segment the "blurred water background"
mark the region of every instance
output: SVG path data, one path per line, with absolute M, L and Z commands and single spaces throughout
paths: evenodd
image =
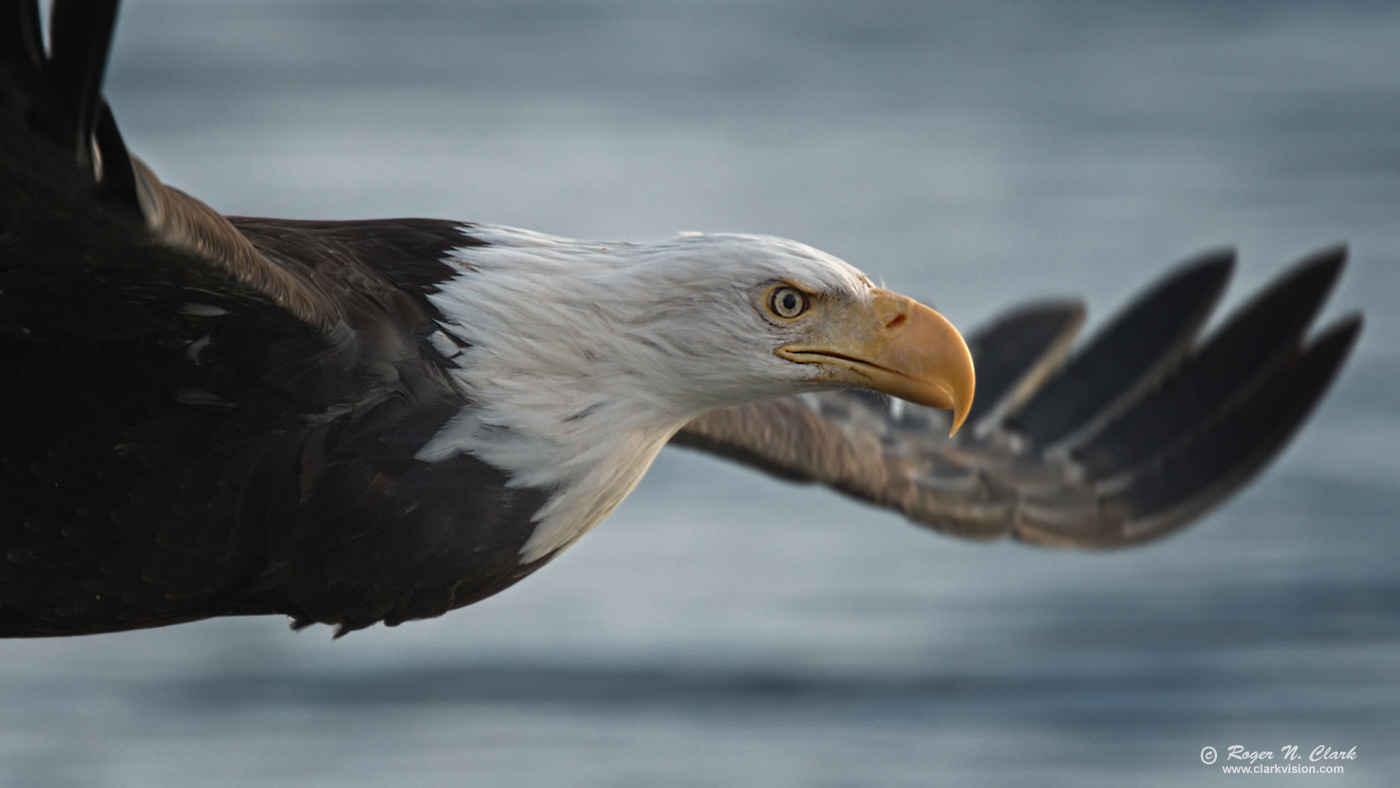
M 823 786 L 1225 784 L 1231 780 L 1198 760 L 1202 746 L 1358 748 L 1343 777 L 1289 778 L 1290 784 L 1374 786 L 1400 783 L 1400 538 L 1395 510 L 1400 484 L 1400 358 L 1400 5 L 1390 2 L 1071 0 L 1064 2 L 661 2 L 617 0 L 463 3 L 134 0 L 123 11 L 107 91 L 131 146 L 165 178 L 231 213 L 337 218 L 420 214 L 510 224 L 571 236 L 646 239 L 691 229 L 761 232 L 795 237 L 839 255 L 970 327 L 1021 298 L 1083 294 L 1098 318 L 1173 262 L 1204 248 L 1233 243 L 1243 252 L 1231 303 L 1310 248 L 1345 239 L 1355 254 L 1328 315 L 1363 308 L 1368 324 L 1350 367 L 1312 422 L 1262 480 L 1193 529 L 1144 550 L 1092 555 L 954 542 L 821 490 L 792 487 L 698 456 L 669 450 L 618 513 L 551 566 L 503 595 L 435 620 L 332 640 L 324 627 L 293 635 L 281 619 L 215 621 L 154 631 L 64 640 L 0 641 L 0 784 L 19 786 Z

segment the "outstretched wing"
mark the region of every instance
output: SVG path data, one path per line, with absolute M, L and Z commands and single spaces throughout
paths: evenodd
M 428 336 L 435 326 L 426 293 L 452 269 L 442 261 L 448 250 L 473 243 L 455 222 L 410 219 L 347 223 L 228 218 L 159 180 L 127 152 L 100 89 L 115 13 L 115 0 L 56 0 L 45 49 L 36 0 L 0 0 L 0 472 L 0 637 L 71 634 L 154 626 L 217 615 L 276 612 L 351 628 L 438 614 L 510 584 L 524 574 L 517 555 L 543 494 L 505 486 L 502 474 L 467 456 L 431 464 L 413 462 L 413 455 L 463 404 Z
M 1320 250 L 1280 277 L 1204 339 L 1198 337 L 1234 267 L 1233 253 L 1212 253 L 1186 264 L 1142 295 L 1071 356 L 1071 346 L 1085 315 L 1079 303 L 1039 303 L 1012 310 L 967 338 L 978 370 L 977 403 L 958 437 L 949 440 L 947 414 L 857 390 L 803 396 L 711 412 L 689 423 L 674 443 L 722 455 L 790 480 L 821 483 L 863 500 L 898 510 L 925 527 L 975 539 L 1010 537 L 1042 544 L 1075 547 L 1125 546 L 1151 540 L 1182 527 L 1241 488 L 1279 452 L 1325 393 L 1359 334 L 1361 318 L 1353 315 L 1309 337 L 1310 325 L 1344 266 L 1344 248 Z
M 6 286 L 12 289 L 51 288 L 64 280 L 89 282 L 95 277 L 122 289 L 130 278 L 161 284 L 176 298 L 195 295 L 192 300 L 212 307 L 262 307 L 260 317 L 289 332 L 326 331 L 342 319 L 336 301 L 311 282 L 305 269 L 269 260 L 225 218 L 205 204 L 161 182 L 143 163 L 128 154 L 111 112 L 100 91 L 116 12 L 116 0 L 54 3 L 49 26 L 50 47 L 44 48 L 37 1 L 5 0 L 0 5 L 0 140 L 0 233 Z M 115 298 L 83 304 L 85 310 L 128 300 Z M 67 316 L 46 314 L 27 316 L 55 324 Z

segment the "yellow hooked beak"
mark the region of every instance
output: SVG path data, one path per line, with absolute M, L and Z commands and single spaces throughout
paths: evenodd
M 821 365 L 827 379 L 840 383 L 865 387 L 921 405 L 953 410 L 952 435 L 958 431 L 970 411 L 975 391 L 975 372 L 971 355 L 960 333 L 939 313 L 906 297 L 877 287 L 871 304 L 838 306 L 812 323 L 807 342 L 783 346 L 775 352 L 781 357 L 799 363 Z

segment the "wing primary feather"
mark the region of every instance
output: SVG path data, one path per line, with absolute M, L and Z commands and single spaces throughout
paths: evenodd
M 141 213 L 141 203 L 137 193 L 137 184 L 130 156 L 121 136 L 110 108 L 104 99 L 100 107 L 94 142 L 101 162 L 99 188 L 101 195 Z
M 1345 247 L 1334 247 L 1313 254 L 1288 271 L 1234 314 L 1187 363 L 1155 389 L 1123 410 L 1120 415 L 1071 452 L 1088 480 L 1100 481 L 1129 470 L 1207 425 L 1239 397 L 1252 390 L 1260 378 L 1269 374 L 1297 345 L 1341 274 L 1346 257 Z
M 975 435 L 979 424 L 994 422 L 998 414 L 1018 405 L 1038 387 L 1046 375 L 1062 362 L 1084 321 L 1086 310 L 1080 301 L 1061 301 L 1026 305 L 1004 314 L 969 335 L 967 342 L 977 369 L 977 395 L 967 421 L 974 428 L 963 434 Z
M 16 95 L 23 95 L 31 92 L 33 83 L 38 77 L 45 55 L 38 5 L 37 0 L 5 0 L 0 6 L 0 89 Z
M 60 88 L 54 93 L 61 101 L 49 107 L 50 131 L 67 145 L 71 145 L 75 162 L 86 171 L 94 166 L 93 148 L 94 130 L 100 114 L 101 87 L 117 11 L 117 0 L 58 0 L 52 7 L 50 29 L 50 57 L 46 70 L 50 80 Z
M 1123 543 L 1133 543 L 1165 535 L 1227 497 L 1258 473 L 1284 446 L 1325 393 L 1353 347 L 1362 326 L 1361 315 L 1351 315 L 1321 333 L 1307 348 L 1280 366 L 1273 374 L 1257 385 L 1208 428 L 1197 432 L 1189 441 L 1177 446 L 1143 471 L 1118 497 L 1133 514 Z
M 1025 404 L 1005 422 L 1030 448 L 1049 447 L 1109 418 L 1136 393 L 1156 383 L 1183 359 L 1226 285 L 1234 265 L 1234 251 L 1225 250 L 1208 253 L 1179 269 L 1134 301 L 1105 327 Z

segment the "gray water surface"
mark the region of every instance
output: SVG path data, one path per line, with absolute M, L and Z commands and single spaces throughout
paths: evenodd
M 1022 298 L 1083 294 L 1098 318 L 1185 255 L 1229 243 L 1243 252 L 1230 304 L 1309 249 L 1344 239 L 1354 258 L 1326 319 L 1362 308 L 1368 325 L 1346 373 L 1308 427 L 1258 483 L 1193 529 L 1144 550 L 1092 555 L 956 542 L 821 490 L 787 486 L 698 455 L 668 451 L 620 511 L 551 566 L 500 596 L 436 620 L 331 639 L 327 628 L 291 633 L 280 619 L 213 621 L 161 630 L 65 640 L 0 641 L 0 784 L 20 786 L 269 785 L 671 786 L 1178 785 L 1241 781 L 1199 761 L 1202 746 L 1276 750 L 1288 744 L 1358 749 L 1343 776 L 1281 777 L 1290 784 L 1377 786 L 1400 783 L 1400 546 L 1395 509 L 1400 483 L 1400 320 L 1400 6 L 1387 2 L 770 2 L 293 3 L 137 0 L 123 10 L 108 92 L 129 144 L 165 178 L 229 213 L 336 218 L 421 215 L 503 223 L 571 236 L 642 239 L 693 229 L 759 232 L 795 237 L 839 255 L 969 327 Z

